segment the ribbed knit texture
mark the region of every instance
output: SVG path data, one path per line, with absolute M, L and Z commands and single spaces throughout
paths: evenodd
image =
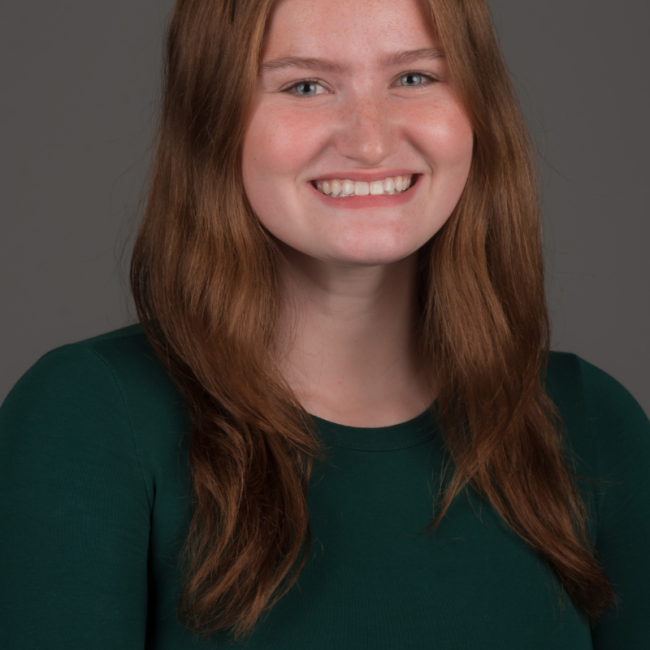
M 435 533 L 421 535 L 431 520 L 444 449 L 429 412 L 403 424 L 380 428 L 346 427 L 314 418 L 332 463 L 315 465 L 308 502 L 313 535 L 312 552 L 296 586 L 265 617 L 249 643 L 236 646 L 256 650 L 442 650 L 479 648 L 490 650 L 648 650 L 650 640 L 650 422 L 630 393 L 611 377 L 573 354 L 551 353 L 548 387 L 566 422 L 581 476 L 601 483 L 581 482 L 594 520 L 589 528 L 597 544 L 598 555 L 622 602 L 618 611 L 605 615 L 593 633 L 569 601 L 560 613 L 558 581 L 538 556 L 504 525 L 492 509 L 472 492 L 457 499 Z M 181 397 L 136 325 L 54 350 L 39 360 L 19 381 L 0 409 L 0 647 L 4 650 L 191 650 L 228 646 L 225 633 L 207 642 L 195 640 L 176 620 L 175 607 L 182 577 L 174 564 L 189 523 L 188 415 Z

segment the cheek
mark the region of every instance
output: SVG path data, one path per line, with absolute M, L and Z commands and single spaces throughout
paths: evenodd
M 316 119 L 302 112 L 282 110 L 275 110 L 272 106 L 257 109 L 249 125 L 244 142 L 242 163 L 245 176 L 263 176 L 266 178 L 282 176 L 294 176 L 319 153 L 326 141 L 326 135 L 323 125 L 328 121 L 323 119 L 322 114 Z
M 412 141 L 418 142 L 422 152 L 431 162 L 434 167 L 433 171 L 463 174 L 468 172 L 472 157 L 474 136 L 472 127 L 465 113 L 454 101 L 434 108 L 434 110 L 423 110 L 420 115 L 414 116 L 412 123 L 416 132 Z
M 300 224 L 286 216 L 302 213 L 298 192 L 296 190 L 297 183 L 304 181 L 300 175 L 323 148 L 328 138 L 323 125 L 327 123 L 320 115 L 317 121 L 314 116 L 276 109 L 272 106 L 260 106 L 254 113 L 248 125 L 242 148 L 242 170 L 244 189 L 253 210 L 262 224 L 271 232 L 285 242 L 293 237 Z

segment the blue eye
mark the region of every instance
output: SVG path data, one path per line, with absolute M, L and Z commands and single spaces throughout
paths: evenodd
M 400 85 L 406 86 L 414 86 L 421 85 L 425 78 L 424 75 L 417 73 L 408 73 L 400 77 L 400 81 L 403 80 L 408 80 Z
M 314 96 L 317 94 L 317 90 L 320 84 L 314 81 L 310 80 L 303 80 L 285 89 L 285 91 L 295 95 L 302 96 Z

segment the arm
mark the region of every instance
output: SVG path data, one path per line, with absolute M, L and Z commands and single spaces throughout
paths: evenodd
M 581 360 L 587 412 L 591 435 L 599 457 L 598 478 L 611 482 L 598 488 L 598 531 L 596 545 L 599 560 L 620 601 L 620 605 L 600 618 L 593 632 L 593 647 L 598 650 L 641 650 L 650 647 L 650 515 L 650 422 L 634 397 L 619 383 L 605 372 Z
M 149 498 L 137 455 L 129 419 L 119 387 L 104 362 L 85 346 L 77 344 L 57 349 L 41 359 L 20 379 L 0 409 L 0 648 L 68 650 L 143 649 L 145 642 L 147 603 L 147 560 L 150 513 Z

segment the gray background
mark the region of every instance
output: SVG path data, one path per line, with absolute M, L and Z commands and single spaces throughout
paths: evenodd
M 134 312 L 125 281 L 129 250 L 150 155 L 149 146 L 158 111 L 162 35 L 173 0 L 112 0 L 106 3 L 81 0 L 3 2 L 0 16 L 0 401 L 30 365 L 52 348 L 134 322 Z M 621 380 L 650 414 L 650 187 L 649 138 L 650 94 L 650 2 L 635 0 L 492 0 L 491 5 L 500 41 L 538 149 L 542 178 L 549 302 L 554 326 L 554 349 L 574 351 Z

